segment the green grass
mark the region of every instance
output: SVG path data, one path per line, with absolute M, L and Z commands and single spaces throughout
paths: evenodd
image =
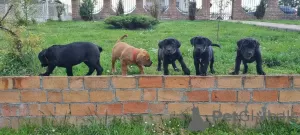
M 265 22 L 276 23 L 285 24 L 300 25 L 300 20 L 251 20 L 254 21 L 258 21 Z
M 71 124 L 66 120 L 58 122 L 51 120 L 45 120 L 40 124 L 35 123 L 31 122 L 26 122 L 21 125 L 18 129 L 6 128 L 0 128 L 0 135 L 26 135 L 30 134 L 45 135 L 47 134 L 52 135 L 157 135 L 155 134 L 164 135 L 207 135 L 296 135 L 300 134 L 300 125 L 296 122 L 285 122 L 281 120 L 265 120 L 258 123 L 258 124 L 248 128 L 240 124 L 230 124 L 224 121 L 219 121 L 215 123 L 211 123 L 208 128 L 203 131 L 192 132 L 188 130 L 188 125 L 190 121 L 186 119 L 172 117 L 167 119 L 163 119 L 161 122 L 147 121 L 143 120 L 143 117 L 137 116 L 126 120 L 118 118 L 114 118 L 110 123 L 107 123 L 102 120 L 90 118 L 91 119 L 86 119 L 85 123 L 77 124 Z
M 215 65 L 216 75 L 226 75 L 233 70 L 236 52 L 236 42 L 240 39 L 246 37 L 252 37 L 257 39 L 261 44 L 261 49 L 264 63 L 263 68 L 267 74 L 291 74 L 300 73 L 300 48 L 299 44 L 300 36 L 300 32 L 287 32 L 237 23 L 223 22 L 220 23 L 220 42 L 216 41 L 217 21 L 164 21 L 152 29 L 144 30 L 137 30 L 133 31 L 121 29 L 109 29 L 102 21 L 98 22 L 86 22 L 80 21 L 74 22 L 70 21 L 68 22 L 50 22 L 29 27 L 30 32 L 42 34 L 43 43 L 41 44 L 42 48 L 45 48 L 55 44 L 65 44 L 77 41 L 89 41 L 101 46 L 105 50 L 101 54 L 101 64 L 104 69 L 103 75 L 110 75 L 111 67 L 111 50 L 117 39 L 123 35 L 128 33 L 128 37 L 122 40 L 136 47 L 146 49 L 150 54 L 151 58 L 154 63 L 151 67 L 145 68 L 145 74 L 151 75 L 160 75 L 164 73 L 156 71 L 157 65 L 157 54 L 158 42 L 168 37 L 173 37 L 178 39 L 182 44 L 180 49 L 187 65 L 190 70 L 192 75 L 195 75 L 195 71 L 194 67 L 192 54 L 193 48 L 189 40 L 194 36 L 201 35 L 210 38 L 212 42 L 221 44 L 223 48 L 214 48 L 215 54 Z M 73 67 L 73 71 L 74 75 L 85 75 L 88 71 L 86 64 L 81 64 Z M 66 75 L 64 68 L 56 68 L 52 76 Z M 130 66 L 128 75 L 139 74 L 139 69 L 135 66 Z M 249 74 L 256 74 L 255 63 L 249 65 Z M 41 68 L 38 63 L 35 67 L 39 67 L 33 75 L 37 75 L 46 70 Z M 182 72 L 174 72 L 170 64 L 169 69 L 171 75 L 182 75 Z M 119 75 L 120 75 L 120 63 L 118 60 L 116 67 Z M 1 47 L 7 43 L 2 39 L 0 39 Z M 11 73 L 9 74 L 1 73 L 5 75 L 21 75 L 16 73 Z M 177 61 L 177 66 L 181 69 L 180 65 Z M 35 60 L 38 61 L 37 54 Z M 242 66 L 240 70 L 244 70 Z

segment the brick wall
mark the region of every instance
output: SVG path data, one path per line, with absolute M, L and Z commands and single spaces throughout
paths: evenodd
M 246 109 L 249 111 L 259 112 L 261 107 L 265 107 L 273 113 L 283 113 L 296 116 L 300 115 L 300 76 L 213 76 L 207 77 L 185 76 L 132 76 L 127 77 L 115 76 L 105 76 L 101 77 L 4 77 L 0 78 L 0 127 L 7 126 L 17 127 L 25 119 L 41 120 L 42 116 L 51 118 L 56 117 L 56 119 L 64 118 L 64 115 L 70 114 L 71 120 L 75 123 L 79 120 L 96 115 L 100 117 L 107 115 L 126 116 L 132 114 L 141 114 L 145 116 L 149 114 L 156 116 L 162 115 L 167 116 L 171 114 L 180 114 L 184 111 L 190 112 L 193 105 L 198 106 L 201 114 L 205 117 L 211 118 L 214 110 L 217 110 L 226 113 L 240 112 Z M 250 124 L 254 121 L 247 121 L 246 124 Z

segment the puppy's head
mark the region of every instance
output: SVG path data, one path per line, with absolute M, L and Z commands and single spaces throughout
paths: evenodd
M 246 38 L 239 40 L 237 43 L 238 49 L 241 53 L 244 58 L 246 59 L 250 59 L 255 55 L 255 51 L 258 49 L 259 49 L 260 44 L 259 43 L 257 40 L 250 38 Z
M 138 61 L 136 62 L 146 67 L 150 67 L 152 65 L 152 61 L 151 61 L 149 53 L 145 50 L 144 49 L 140 49 L 142 50 L 138 53 L 137 58 L 136 60 Z
M 158 45 L 160 49 L 163 49 L 163 53 L 166 55 L 174 55 L 172 54 L 176 53 L 177 49 L 180 48 L 181 44 L 179 41 L 173 38 L 169 38 L 165 39 L 159 42 Z
M 41 51 L 38 55 L 38 57 L 42 67 L 47 67 L 49 63 L 48 64 L 48 59 L 46 58 L 47 50 L 47 49 L 45 49 Z
M 200 53 L 201 54 L 205 52 L 212 44 L 211 40 L 208 39 L 208 38 L 200 36 L 195 36 L 197 37 L 192 37 L 194 38 L 190 39 L 191 46 L 192 45 L 194 46 L 194 50 L 196 53 Z

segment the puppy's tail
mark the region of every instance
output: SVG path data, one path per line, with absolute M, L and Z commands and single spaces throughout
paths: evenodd
M 102 50 L 103 51 L 102 47 L 98 46 L 98 48 L 101 54 Z
M 124 39 L 126 37 L 128 37 L 128 35 L 127 34 L 123 35 L 119 40 L 118 38 L 117 43 Z
M 221 45 L 217 44 L 213 44 L 210 46 L 216 46 L 220 48 L 221 48 Z

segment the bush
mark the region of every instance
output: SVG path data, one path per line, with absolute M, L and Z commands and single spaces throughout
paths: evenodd
M 116 28 L 136 29 L 141 28 L 148 28 L 157 24 L 158 24 L 158 20 L 152 17 L 143 15 L 126 15 L 124 16 L 112 16 L 106 19 L 105 20 L 104 22 L 113 26 Z
M 95 5 L 94 7 L 95 0 L 83 0 L 83 2 L 81 6 L 80 7 L 80 12 L 79 10 L 81 18 L 85 21 L 89 21 L 93 20 L 93 13 L 94 9 Z
M 196 2 L 195 1 L 191 1 L 190 3 L 189 1 L 189 19 L 191 20 L 195 20 L 196 12 L 197 8 L 196 10 Z
M 260 4 L 258 5 L 256 11 L 255 10 L 254 17 L 255 15 L 257 19 L 262 19 L 264 17 L 266 8 L 266 1 L 265 0 L 261 0 Z
M 124 15 L 124 8 L 122 0 L 119 0 L 117 7 L 117 10 L 116 14 L 117 16 Z

